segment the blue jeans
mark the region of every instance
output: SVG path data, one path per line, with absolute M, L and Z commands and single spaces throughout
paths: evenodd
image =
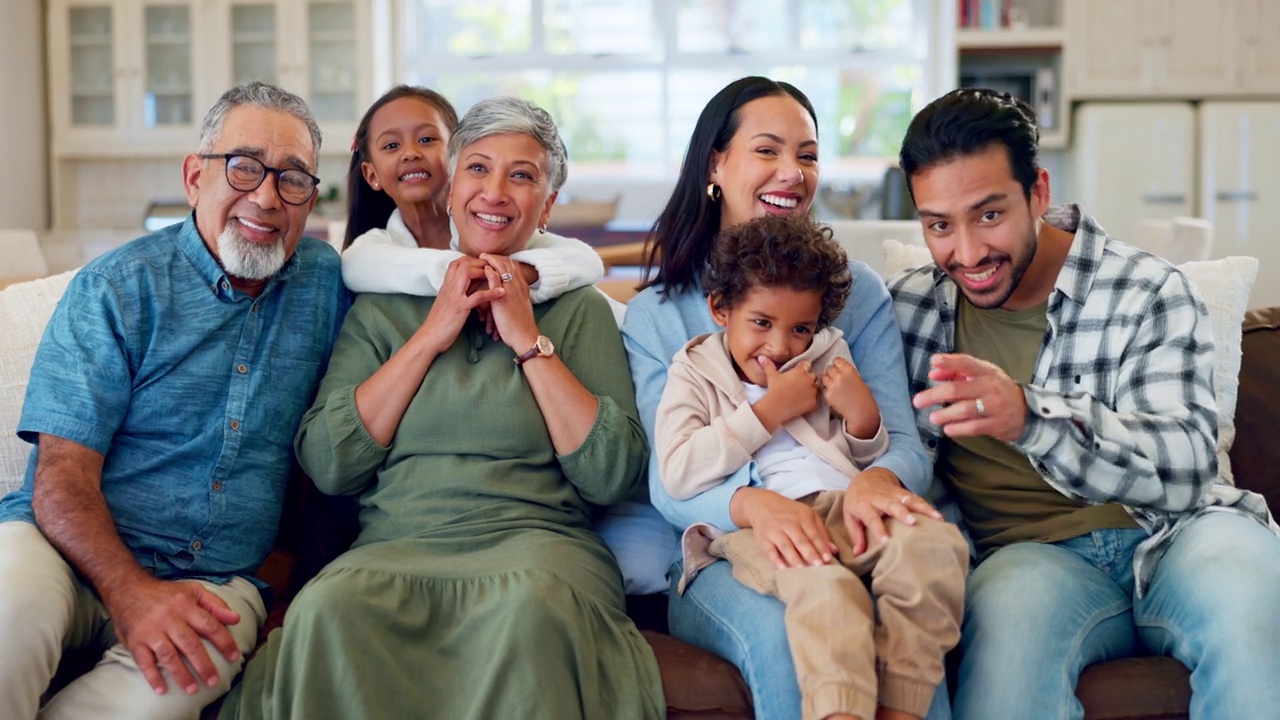
M 784 606 L 777 598 L 757 593 L 734 580 L 729 562 L 718 561 L 702 570 L 683 596 L 676 591 L 676 584 L 682 573 L 682 562 L 675 562 L 668 571 L 672 581 L 669 598 L 669 628 L 672 635 L 726 659 L 740 670 L 752 693 L 756 720 L 798 720 L 801 715 L 801 698 L 784 624 Z M 926 720 L 950 720 L 951 715 L 946 688 L 942 686 L 935 695 Z
M 995 552 L 971 573 L 967 590 L 961 661 L 953 707 L 957 720 L 1083 718 L 1083 709 L 1074 692 L 1082 668 L 1105 660 L 1150 654 L 1175 657 L 1192 670 L 1192 719 L 1274 717 L 1280 702 L 1280 612 L 1274 604 L 1280 595 L 1280 538 L 1252 519 L 1224 512 L 1210 512 L 1188 523 L 1162 558 L 1144 599 L 1133 598 L 1132 554 L 1146 534 L 1141 530 L 1103 530 L 1054 544 L 1018 543 Z

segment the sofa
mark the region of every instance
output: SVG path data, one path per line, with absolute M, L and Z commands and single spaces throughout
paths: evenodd
M 1248 312 L 1242 322 L 1238 400 L 1235 406 L 1235 438 L 1228 451 L 1237 484 L 1264 494 L 1272 508 L 1280 507 L 1280 480 L 1272 470 L 1280 465 L 1280 445 L 1271 438 L 1280 420 L 1280 307 Z M 683 720 L 752 719 L 750 691 L 738 671 L 725 660 L 666 635 L 666 598 L 662 595 L 628 596 L 628 611 L 654 649 L 666 693 L 669 718 Z M 281 624 L 289 600 L 324 563 L 341 552 L 355 534 L 355 517 L 349 504 L 322 495 L 299 472 L 292 478 L 276 547 L 257 574 L 273 586 L 276 596 L 264 633 Z M 20 482 L 29 448 L 13 435 L 31 360 L 43 326 L 70 277 L 69 273 L 0 289 L 0 326 L 7 330 L 0 338 L 0 494 Z M 1076 689 L 1089 720 L 1162 719 L 1187 718 L 1190 693 L 1188 673 L 1177 661 L 1164 658 L 1135 658 L 1098 664 L 1085 670 Z M 634 282 L 614 279 L 602 285 L 618 296 L 627 297 Z M 67 658 L 65 672 L 73 672 L 77 658 Z M 217 706 L 207 709 L 205 717 L 214 718 Z M 617 255 L 608 259 L 620 265 L 624 257 Z

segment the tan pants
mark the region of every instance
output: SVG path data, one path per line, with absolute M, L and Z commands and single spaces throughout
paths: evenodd
M 136 665 L 130 652 L 115 639 L 114 628 L 102 604 L 37 528 L 23 521 L 0 522 L 0 717 L 6 720 L 59 719 L 197 720 L 203 707 L 227 692 L 244 662 L 230 663 L 207 641 L 203 642 L 220 675 L 220 683 L 211 689 L 199 681 L 197 694 L 188 695 L 165 673 L 169 685 L 164 695 L 156 695 Z M 244 657 L 253 649 L 266 612 L 259 591 L 249 582 L 239 577 L 226 585 L 202 584 L 226 602 L 242 619 L 229 629 Z M 55 672 L 65 650 L 86 648 L 103 654 L 95 667 L 69 684 L 40 709 L 40 700 Z
M 734 577 L 753 590 L 779 598 L 786 605 L 785 623 L 803 701 L 802 715 L 805 720 L 818 720 L 834 713 L 849 713 L 870 720 L 878 704 L 924 717 L 944 672 L 943 655 L 958 643 L 969 551 L 956 526 L 917 515 L 915 526 L 887 519 L 888 542 L 872 542 L 866 551 L 855 558 L 842 517 L 843 492 L 821 492 L 802 499 L 823 517 L 833 542 L 839 547 L 838 562 L 826 566 L 776 569 L 759 547 L 750 528 L 720 536 L 709 546 L 712 554 L 732 562 Z M 870 591 L 863 579 L 869 576 Z

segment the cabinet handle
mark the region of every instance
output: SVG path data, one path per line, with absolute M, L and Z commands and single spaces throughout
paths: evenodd
M 1257 191 L 1241 190 L 1233 191 L 1218 191 L 1215 195 L 1215 199 L 1220 202 L 1253 202 L 1258 199 L 1258 195 Z
M 1149 193 L 1142 196 L 1142 202 L 1149 204 L 1181 204 L 1185 202 L 1186 194 L 1174 193 Z

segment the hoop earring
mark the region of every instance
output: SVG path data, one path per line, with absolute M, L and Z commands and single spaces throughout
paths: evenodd
M 540 234 L 547 234 L 547 227 L 544 223 L 537 226 L 537 232 Z
M 446 205 L 446 213 L 448 217 L 452 218 L 452 209 L 450 205 Z
M 712 203 L 718 203 L 722 196 L 721 188 L 713 182 L 709 182 L 706 189 L 706 194 Z

